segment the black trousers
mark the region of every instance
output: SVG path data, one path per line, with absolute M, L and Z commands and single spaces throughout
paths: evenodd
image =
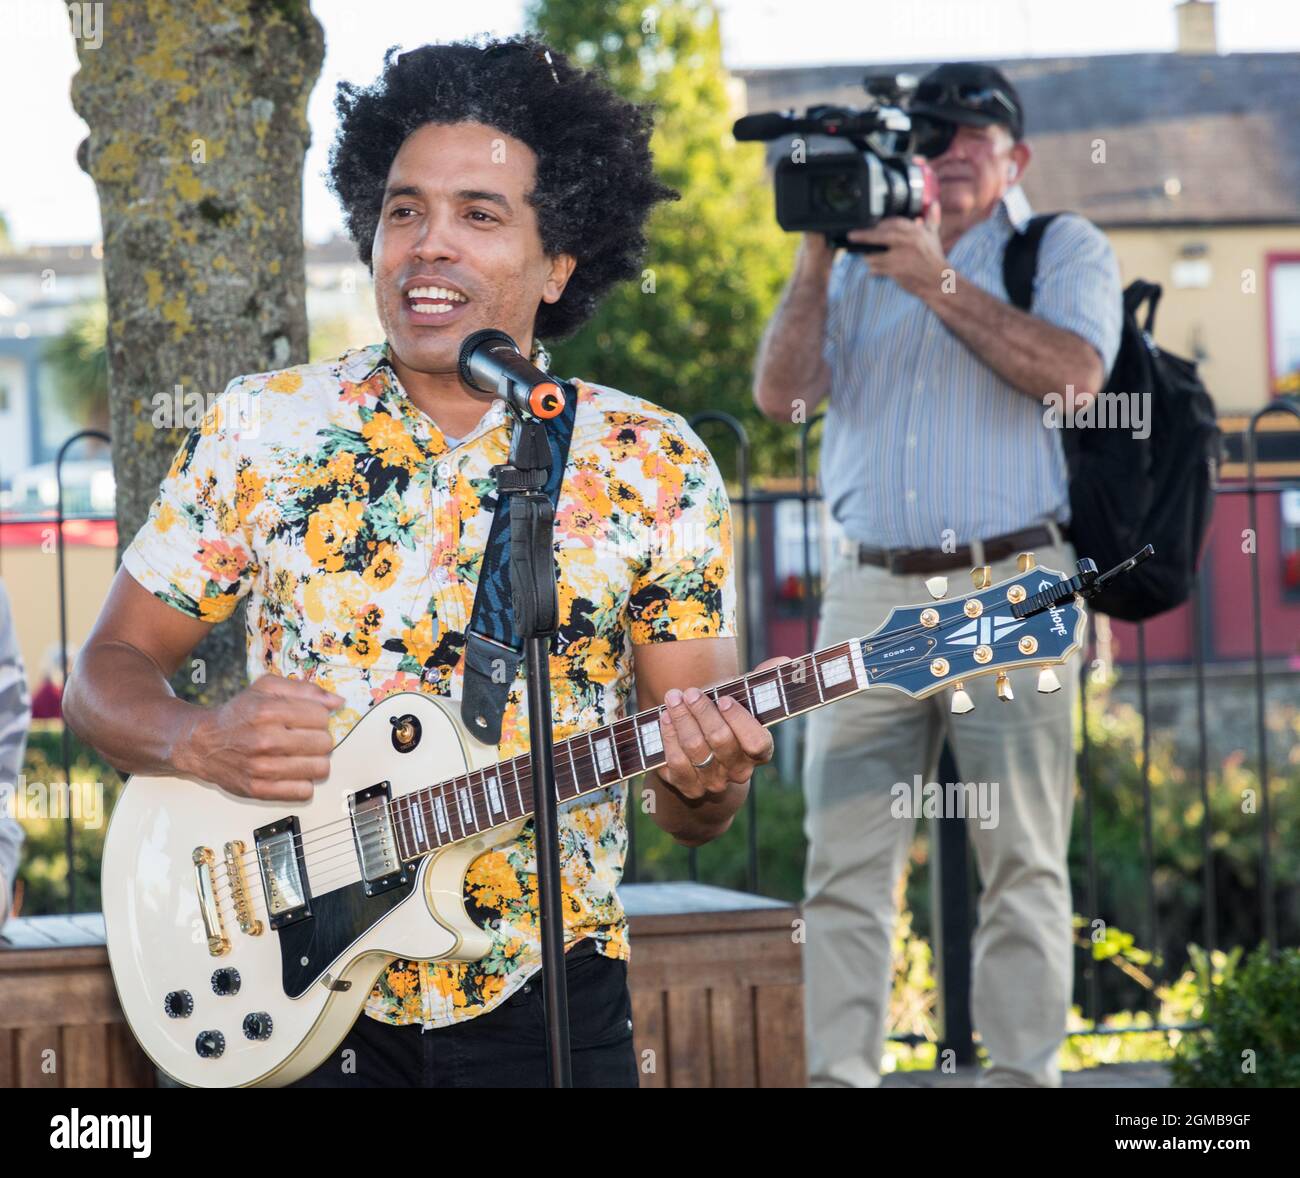
M 420 1025 L 392 1026 L 362 1014 L 331 1056 L 314 1071 L 289 1086 L 297 1088 L 443 1088 L 544 1087 L 549 1085 L 549 1064 L 545 1036 L 543 971 L 538 972 L 518 991 L 492 1011 L 461 1023 L 425 1031 Z M 595 942 L 588 939 L 565 955 L 574 1087 L 638 1087 L 639 1077 L 633 1043 L 630 996 L 627 984 L 627 963 L 595 952 Z

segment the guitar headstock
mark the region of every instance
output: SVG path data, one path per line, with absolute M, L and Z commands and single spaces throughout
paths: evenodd
M 992 673 L 998 676 L 998 696 L 1006 701 L 1012 698 L 1006 671 L 1021 667 L 1040 667 L 1039 691 L 1056 691 L 1061 684 L 1052 667 L 1065 663 L 1082 645 L 1087 616 L 1078 598 L 1061 590 L 1077 581 L 1073 575 L 1037 566 L 1031 553 L 1020 554 L 1018 575 L 992 586 L 988 566 L 972 570 L 973 593 L 948 599 L 946 578 L 934 577 L 926 585 L 934 600 L 929 603 L 895 608 L 875 632 L 857 641 L 870 686 L 888 686 L 920 700 L 948 686 L 954 686 L 953 712 L 968 712 L 973 705 L 963 687 L 965 681 Z M 1050 600 L 1054 592 L 1065 598 L 1020 617 L 1034 602 Z

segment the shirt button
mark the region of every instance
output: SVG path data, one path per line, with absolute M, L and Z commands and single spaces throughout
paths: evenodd
M 532 988 L 530 983 L 525 985 L 522 989 L 522 993 L 531 993 Z
M 916 498 L 916 494 L 915 490 L 909 489 L 906 493 L 906 498 L 908 502 L 913 502 Z
M 907 444 L 909 448 L 915 448 L 917 441 L 916 435 L 909 435 L 907 438 Z

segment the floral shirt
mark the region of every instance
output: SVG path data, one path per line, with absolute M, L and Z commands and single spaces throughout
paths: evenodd
M 508 459 L 511 425 L 503 403 L 494 401 L 476 427 L 453 446 L 403 390 L 382 343 L 324 362 L 235 378 L 182 446 L 123 562 L 138 583 L 188 616 L 215 623 L 227 618 L 246 594 L 249 678 L 271 672 L 312 679 L 347 700 L 330 722 L 337 742 L 370 708 L 393 692 L 415 690 L 459 700 L 463 646 L 495 500 L 491 467 Z M 708 450 L 679 416 L 616 390 L 576 381 L 579 393 L 572 443 L 554 523 L 560 616 L 550 667 L 557 740 L 624 716 L 633 687 L 633 644 L 735 635 L 736 611 L 729 502 Z M 465 907 L 493 939 L 489 955 L 471 963 L 393 962 L 367 999 L 366 1013 L 386 1023 L 441 1026 L 482 1014 L 503 1001 L 540 967 L 532 821 L 517 839 L 476 858 L 465 879 Z M 566 947 L 589 936 L 607 957 L 629 958 L 626 922 L 617 892 L 626 848 L 626 782 L 559 805 Z M 526 686 L 522 666 L 503 716 L 501 759 L 528 751 Z

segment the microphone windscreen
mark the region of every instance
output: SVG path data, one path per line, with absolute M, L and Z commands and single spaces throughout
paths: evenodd
M 733 136 L 738 141 L 766 141 L 788 132 L 789 121 L 784 115 L 777 113 L 765 113 L 745 116 L 735 122 L 733 129 Z

